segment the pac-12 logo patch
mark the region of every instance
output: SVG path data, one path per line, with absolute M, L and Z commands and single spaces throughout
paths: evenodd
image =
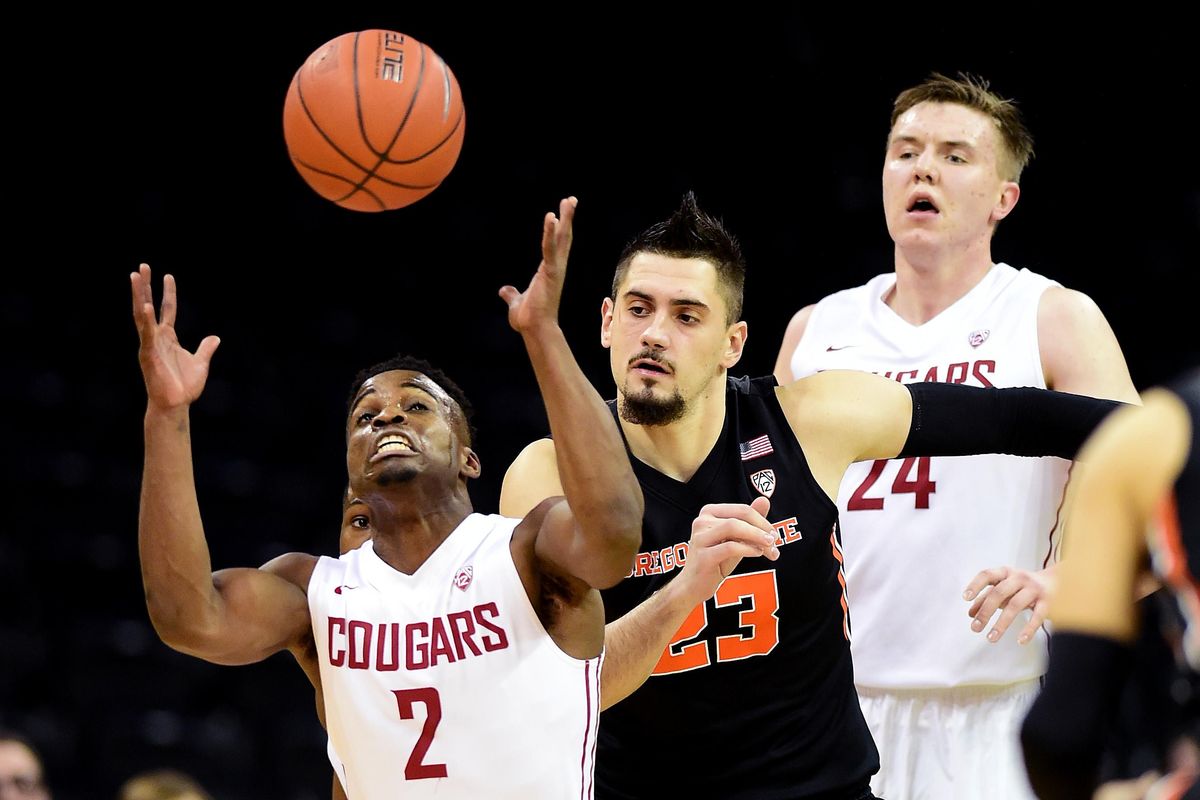
M 455 575 L 453 583 L 456 588 L 465 591 L 473 579 L 473 567 L 469 565 L 460 568 Z
M 988 338 L 990 334 L 990 329 L 975 330 L 969 334 L 968 341 L 971 346 L 976 348 L 983 344 Z
M 776 479 L 772 469 L 766 469 L 753 473 L 750 477 L 751 482 L 756 489 L 764 496 L 770 498 L 776 485 Z

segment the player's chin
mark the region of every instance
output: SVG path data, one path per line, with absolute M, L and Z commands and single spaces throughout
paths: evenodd
M 389 459 L 381 462 L 371 476 L 373 482 L 381 487 L 409 482 L 415 478 L 420 472 L 420 465 L 410 458 L 403 459 Z

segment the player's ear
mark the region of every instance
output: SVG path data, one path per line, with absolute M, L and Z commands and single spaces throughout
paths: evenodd
M 722 355 L 721 366 L 727 370 L 736 365 L 742 356 L 748 333 L 748 327 L 746 321 L 739 321 L 729 326 L 727 333 L 726 347 Z
M 1014 181 L 1005 181 L 1001 186 L 1001 191 L 991 214 L 991 222 L 997 223 L 1009 215 L 1015 207 L 1019 199 L 1020 193 L 1020 186 Z
M 462 466 L 460 470 L 460 476 L 467 480 L 476 479 L 481 475 L 481 463 L 477 454 L 470 447 L 462 447 Z
M 602 317 L 601 328 L 601 343 L 603 347 L 608 348 L 611 346 L 611 327 L 615 306 L 614 302 L 611 298 L 605 297 L 602 303 L 601 312 Z

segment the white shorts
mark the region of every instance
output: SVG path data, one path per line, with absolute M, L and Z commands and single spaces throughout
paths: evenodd
M 874 793 L 885 800 L 1036 800 L 1027 778 L 1018 734 L 1025 715 L 1041 687 L 1037 679 L 1004 686 L 975 686 L 944 689 L 899 690 L 858 687 L 861 707 L 880 754 L 881 767 L 870 783 Z

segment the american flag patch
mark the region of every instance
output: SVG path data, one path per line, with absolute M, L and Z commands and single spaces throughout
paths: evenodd
M 740 444 L 739 449 L 741 460 L 746 461 L 773 453 L 773 447 L 767 434 L 761 436 Z

